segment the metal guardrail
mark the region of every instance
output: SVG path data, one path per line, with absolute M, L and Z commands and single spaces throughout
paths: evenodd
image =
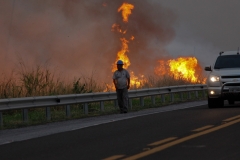
M 104 101 L 108 101 L 115 100 L 115 105 L 117 97 L 115 92 L 104 92 L 102 93 L 96 93 L 74 94 L 65 95 L 47 96 L 30 97 L 18 98 L 0 99 L 0 126 L 4 125 L 3 124 L 3 119 L 2 112 L 4 111 L 18 109 L 23 109 L 23 121 L 28 122 L 28 109 L 33 108 L 46 107 L 46 117 L 49 121 L 51 119 L 50 106 L 66 106 L 66 116 L 70 117 L 70 105 L 75 104 L 84 104 L 84 110 L 85 114 L 88 114 L 88 103 L 95 102 L 100 102 L 101 111 L 104 111 Z M 190 92 L 196 91 L 194 95 L 198 96 L 198 91 L 203 91 L 203 95 L 208 86 L 199 84 L 197 85 L 189 85 L 173 86 L 157 88 L 144 89 L 134 90 L 129 90 L 129 107 L 132 108 L 132 103 L 131 99 L 136 98 L 140 98 L 140 105 L 144 107 L 144 97 L 148 97 L 151 96 L 152 102 L 155 105 L 155 96 L 158 95 L 171 94 L 171 101 L 174 101 L 174 94 L 179 93 L 188 92 L 190 97 Z M 165 101 L 164 97 L 162 97 L 162 101 Z M 181 96 L 182 98 L 182 93 Z

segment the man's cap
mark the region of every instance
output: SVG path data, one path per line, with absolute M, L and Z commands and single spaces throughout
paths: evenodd
M 117 63 L 117 65 L 123 65 L 124 64 L 122 60 L 118 60 Z

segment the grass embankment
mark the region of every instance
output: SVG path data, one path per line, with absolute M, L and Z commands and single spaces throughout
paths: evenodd
M 29 70 L 24 68 L 19 71 L 16 75 L 13 75 L 9 78 L 4 78 L 0 83 L 0 98 L 13 98 L 20 97 L 43 96 L 55 95 L 72 94 L 88 93 L 95 92 L 101 92 L 106 89 L 106 86 L 96 83 L 93 77 L 89 78 L 75 78 L 72 82 L 68 83 L 52 74 L 49 69 L 43 68 L 38 65 L 35 69 Z M 25 126 L 41 124 L 58 121 L 81 118 L 92 116 L 97 116 L 101 115 L 119 113 L 118 109 L 115 105 L 114 101 L 105 101 L 104 104 L 104 111 L 101 111 L 99 103 L 88 103 L 88 115 L 84 115 L 84 110 L 82 104 L 71 105 L 71 117 L 66 117 L 65 106 L 61 106 L 51 107 L 51 120 L 48 121 L 46 118 L 46 108 L 39 108 L 29 109 L 28 118 L 28 123 L 24 123 L 22 120 L 22 110 L 16 110 L 6 111 L 2 112 L 3 116 L 3 127 L 0 129 L 16 128 Z M 161 96 L 156 96 L 155 105 L 153 105 L 151 101 L 151 97 L 144 98 L 144 106 L 140 106 L 140 102 L 139 99 L 132 99 L 132 106 L 131 111 L 136 111 L 144 109 L 149 108 L 159 107 L 175 103 L 183 102 L 182 101 L 179 94 L 175 94 L 173 103 L 170 99 L 170 95 L 165 95 L 165 102 L 163 102 Z M 185 80 L 181 79 L 176 80 L 174 77 L 167 76 L 161 77 L 152 77 L 147 78 L 141 88 L 150 88 L 168 86 L 173 86 L 180 85 L 189 84 L 189 82 Z M 196 98 L 194 93 L 191 93 L 191 99 L 189 99 L 187 93 L 183 93 L 183 101 L 190 101 L 194 100 L 205 99 L 201 91 L 198 96 L 200 97 Z M 133 85 L 131 89 L 135 89 Z

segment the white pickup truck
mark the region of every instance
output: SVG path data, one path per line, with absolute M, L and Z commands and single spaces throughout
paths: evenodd
M 209 66 L 205 67 L 205 71 L 210 71 L 210 73 L 207 79 L 208 93 L 208 106 L 209 108 L 222 107 L 224 106 L 224 100 L 228 100 L 229 105 L 230 104 L 234 104 L 235 101 L 240 101 L 240 56 L 239 51 L 228 51 L 224 52 L 220 52 L 213 67 Z

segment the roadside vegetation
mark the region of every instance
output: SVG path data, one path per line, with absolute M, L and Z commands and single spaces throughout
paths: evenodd
M 0 99 L 7 98 L 15 98 L 22 97 L 41 96 L 58 95 L 69 94 L 74 94 L 96 92 L 100 92 L 104 88 L 97 84 L 93 77 L 87 78 L 84 77 L 76 78 L 70 83 L 63 80 L 58 77 L 50 71 L 50 69 L 39 66 L 35 68 L 31 69 L 27 69 L 27 68 L 23 66 L 18 72 L 13 72 L 10 76 L 6 77 L 1 77 L 0 86 Z
M 38 66 L 32 69 L 28 69 L 22 64 L 18 72 L 14 72 L 8 77 L 2 77 L 0 83 L 0 99 L 25 97 L 40 96 L 60 95 L 69 94 L 78 94 L 96 92 L 101 92 L 106 91 L 106 84 L 98 84 L 93 76 L 89 78 L 83 77 L 75 78 L 72 82 L 68 82 L 58 77 L 48 69 L 44 67 Z M 61 106 L 51 107 L 51 120 L 46 120 L 46 108 L 39 108 L 29 109 L 28 123 L 23 123 L 22 110 L 14 110 L 6 111 L 2 112 L 3 118 L 3 125 L 2 129 L 14 128 L 32 125 L 41 124 L 58 121 L 74 119 L 87 117 L 92 116 L 99 116 L 101 115 L 118 113 L 118 107 L 116 107 L 116 102 L 112 101 L 104 102 L 104 112 L 100 110 L 100 107 L 98 103 L 88 103 L 89 111 L 88 115 L 84 115 L 84 108 L 82 104 L 71 105 L 71 116 L 66 116 L 65 106 Z M 200 100 L 205 99 L 204 93 L 200 92 L 198 97 L 195 97 L 193 92 L 190 99 L 186 92 L 183 96 L 183 99 L 180 99 L 180 95 L 176 94 L 174 96 L 174 102 L 170 100 L 170 95 L 165 95 L 165 101 L 162 101 L 162 96 L 156 96 L 156 104 L 152 105 L 151 101 L 151 97 L 144 98 L 144 107 L 140 106 L 139 99 L 132 99 L 132 106 L 131 111 L 136 111 L 148 108 L 158 107 L 165 106 L 170 104 L 183 102 L 195 100 Z M 173 76 L 166 76 L 158 77 L 154 76 L 150 76 L 141 84 L 141 88 L 137 89 L 182 85 L 186 85 L 190 83 L 186 80 L 180 79 L 176 80 Z M 136 86 L 131 86 L 131 89 L 136 89 Z

